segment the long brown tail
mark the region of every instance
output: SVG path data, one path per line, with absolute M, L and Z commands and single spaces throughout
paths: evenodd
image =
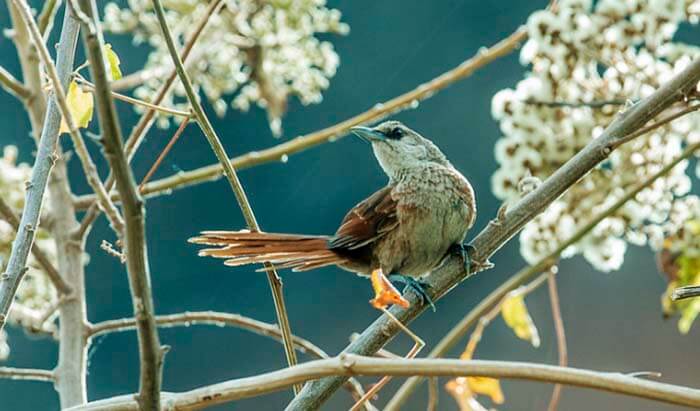
M 311 236 L 287 234 L 279 234 L 259 232 L 251 232 L 247 230 L 239 231 L 203 231 L 200 236 L 188 239 L 192 243 L 219 247 L 199 250 L 199 256 L 209 256 L 217 258 L 226 258 L 224 264 L 230 266 L 238 266 L 247 264 L 271 262 L 278 268 L 290 268 L 294 271 L 305 271 L 325 266 L 341 264 L 347 260 L 328 248 L 328 236 Z

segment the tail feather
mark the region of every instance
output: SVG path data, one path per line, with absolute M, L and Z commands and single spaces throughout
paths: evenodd
M 189 239 L 191 243 L 218 247 L 199 250 L 199 255 L 226 259 L 224 264 L 228 266 L 237 266 L 268 262 L 275 264 L 277 268 L 290 268 L 294 271 L 304 271 L 331 265 L 343 264 L 347 260 L 333 251 L 328 249 L 328 237 L 257 232 L 243 231 L 203 231 L 200 236 Z M 264 268 L 257 271 L 265 271 Z

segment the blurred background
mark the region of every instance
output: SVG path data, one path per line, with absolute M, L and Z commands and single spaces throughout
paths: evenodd
M 349 35 L 331 38 L 342 62 L 321 104 L 304 107 L 292 98 L 281 141 L 272 138 L 264 111 L 256 108 L 245 114 L 231 110 L 224 119 L 211 116 L 230 156 L 261 149 L 341 121 L 427 81 L 511 33 L 545 2 L 487 2 L 472 0 L 390 0 L 375 2 L 329 1 L 329 7 L 338 8 L 351 28 Z M 607 371 L 659 371 L 667 382 L 695 386 L 699 384 L 700 327 L 696 325 L 686 337 L 679 334 L 675 320 L 663 320 L 659 300 L 666 282 L 657 272 L 651 250 L 630 247 L 621 271 L 605 274 L 595 271 L 579 257 L 561 263 L 559 284 L 571 366 Z M 245 224 L 227 182 L 218 180 L 147 201 L 148 245 L 156 310 L 160 314 L 205 310 L 237 313 L 270 323 L 276 320 L 266 276 L 249 267 L 230 269 L 217 260 L 200 258 L 186 239 L 203 229 L 241 229 Z M 292 156 L 287 163 L 267 164 L 239 173 L 261 225 L 266 231 L 331 234 L 348 209 L 387 182 L 367 145 L 351 136 Z M 491 193 L 490 178 L 496 167 L 492 148 L 500 132 L 490 113 L 491 98 L 498 90 L 513 86 L 524 74 L 515 52 L 395 118 L 433 139 L 475 186 L 479 213 L 475 233 L 493 217 L 500 204 Z M 164 391 L 178 391 L 285 367 L 283 346 L 272 340 L 232 328 L 194 326 L 160 330 L 162 343 L 172 346 L 164 366 Z M 333 267 L 305 273 L 281 272 L 293 332 L 334 354 L 346 346 L 351 333 L 361 331 L 379 315 L 367 302 L 373 296 L 369 282 Z M 427 342 L 426 352 L 477 302 L 523 265 L 516 238 L 491 258 L 496 268 L 470 278 L 437 303 L 437 312 L 427 312 L 410 326 Z M 132 310 L 124 266 L 98 248 L 102 238 L 114 238 L 101 218 L 88 239 L 87 294 L 89 318 L 92 322 L 131 316 Z M 90 401 L 138 390 L 138 355 L 135 331 L 97 337 L 89 353 L 88 389 Z M 544 286 L 526 300 L 543 342 L 538 349 L 515 337 L 499 318 L 488 327 L 475 358 L 557 363 L 556 347 L 547 290 Z M 672 410 L 676 407 L 594 391 L 564 387 L 560 410 Z M 58 398 L 49 383 L 0 381 L 3 410 L 58 410 Z M 168 157 L 155 178 L 216 162 L 198 127 L 191 125 Z M 27 337 L 22 330 L 8 328 L 11 351 L 7 366 L 53 368 L 58 349 L 52 341 Z M 6 93 L 0 93 L 2 129 L 0 145 L 19 144 L 21 159 L 31 163 L 34 148 L 28 134 L 29 122 L 20 103 Z M 505 410 L 542 410 L 548 405 L 552 387 L 546 384 L 504 381 Z M 134 162 L 137 179 L 144 175 L 174 130 L 152 130 Z M 121 57 L 124 74 L 140 69 L 149 49 L 132 45 L 128 36 L 107 36 Z M 281 410 L 292 397 L 291 389 L 219 407 L 228 410 Z M 0 63 L 19 77 L 20 73 L 12 42 L 4 37 L 0 39 Z M 71 162 L 71 183 L 80 194 L 89 192 L 76 160 Z M 422 411 L 427 405 L 427 387 L 424 383 L 405 409 Z M 323 409 L 348 409 L 352 399 L 341 389 Z M 117 104 L 125 131 L 138 119 L 131 106 Z M 441 379 L 440 410 L 457 410 L 456 404 L 442 388 L 447 379 Z M 413 343 L 401 335 L 388 348 L 397 353 L 405 353 Z M 376 405 L 384 404 L 402 380 L 396 380 L 381 392 Z M 0 7 L 0 27 L 10 27 L 6 6 Z M 682 37 L 694 34 L 684 27 Z M 451 355 L 459 356 L 463 343 Z

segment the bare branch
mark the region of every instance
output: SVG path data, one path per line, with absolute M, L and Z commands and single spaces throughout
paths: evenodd
M 557 266 L 551 266 L 547 275 L 548 287 L 553 319 L 555 327 L 558 352 L 558 365 L 564 367 L 568 366 L 568 354 L 566 338 L 563 319 L 562 319 L 559 296 L 556 279 L 557 270 Z M 548 411 L 556 411 L 560 400 L 562 385 L 556 384 L 553 389 L 552 397 L 548 406 Z
M 91 158 L 81 134 L 71 114 L 66 98 L 65 89 L 61 82 L 56 68 L 42 38 L 26 0 L 11 0 L 14 1 L 27 26 L 34 45 L 38 50 L 40 58 L 47 71 L 53 86 L 53 91 L 62 115 L 68 127 L 74 146 L 82 165 L 88 182 L 96 194 L 100 205 L 103 209 L 117 235 L 121 236 L 124 224 L 119 212 L 111 201 L 106 189 L 102 184 L 95 165 Z
M 57 158 L 55 152 L 60 121 L 60 114 L 55 99 L 52 99 L 44 121 L 44 126 L 38 148 L 31 178 L 27 188 L 25 202 L 16 237 L 12 244 L 12 248 L 5 272 L 0 278 L 0 330 L 4 326 L 10 307 L 23 276 L 27 269 L 26 264 L 29 252 L 32 248 L 39 219 L 49 175 Z M 58 76 L 62 82 L 67 84 L 73 61 L 73 51 L 71 47 L 71 41 L 77 34 L 77 26 L 74 31 L 62 29 L 61 40 L 61 48 L 58 53 Z M 13 10 L 23 16 L 22 21 L 28 27 L 31 20 L 31 14 L 26 3 L 22 4 L 19 0 L 14 0 Z
M 482 300 L 457 324 L 447 333 L 429 354 L 427 358 L 437 358 L 445 355 L 471 327 L 510 291 L 523 284 L 538 273 L 548 269 L 557 261 L 564 250 L 580 241 L 602 221 L 617 211 L 628 201 L 633 198 L 644 189 L 650 186 L 659 178 L 667 174 L 681 162 L 689 158 L 700 148 L 700 144 L 695 144 L 687 147 L 681 155 L 646 180 L 641 182 L 632 188 L 616 202 L 598 214 L 586 224 L 577 230 L 570 238 L 558 245 L 556 249 L 536 263 L 519 271 Z M 390 410 L 397 410 L 408 398 L 420 383 L 422 379 L 414 377 L 407 380 L 392 399 L 385 409 Z
M 700 59 L 696 59 L 688 67 L 649 96 L 617 117 L 598 138 L 594 139 L 578 153 L 550 176 L 537 188 L 508 210 L 502 221 L 488 225 L 470 242 L 475 251 L 472 256 L 473 260 L 479 262 L 485 261 L 519 231 L 523 226 L 602 161 L 608 157 L 619 140 L 639 129 L 665 109 L 684 97 L 695 87 L 700 79 Z M 399 330 L 386 316 L 382 316 L 367 328 L 357 340 L 346 347 L 345 352 L 363 355 L 370 355 L 386 344 Z M 464 271 L 463 261 L 458 256 L 451 256 L 443 265 L 428 276 L 426 280 L 429 285 L 428 293 L 434 299 L 438 299 L 470 275 Z M 288 405 L 287 410 L 305 410 L 318 408 L 338 387 L 345 379 L 341 377 L 332 377 L 307 383 L 303 391 Z M 392 308 L 392 312 L 405 324 L 421 314 L 425 308 L 421 303 L 421 299 L 411 292 L 407 297 L 412 304 L 408 309 Z
M 345 136 L 351 127 L 376 121 L 403 110 L 416 107 L 419 102 L 431 97 L 441 90 L 471 75 L 477 70 L 510 53 L 527 37 L 525 28 L 520 28 L 508 37 L 489 48 L 481 50 L 474 56 L 452 69 L 410 91 L 385 102 L 377 104 L 370 109 L 332 126 L 306 135 L 297 137 L 289 141 L 264 150 L 251 152 L 228 160 L 236 170 L 240 170 L 271 162 L 278 161 L 285 157 L 325 143 L 335 141 Z M 165 178 L 154 181 L 144 186 L 143 195 L 154 196 L 169 193 L 176 189 L 219 179 L 223 174 L 223 165 L 218 163 L 185 172 L 181 172 Z M 93 195 L 78 197 L 75 206 L 80 209 L 88 208 L 95 200 Z
M 140 370 L 139 404 L 143 410 L 160 411 L 160 391 L 164 351 L 160 345 L 155 319 L 145 235 L 144 208 L 131 170 L 123 150 L 121 129 L 115 108 L 107 75 L 103 53 L 104 45 L 96 7 L 95 0 L 80 0 L 80 7 L 94 29 L 94 33 L 84 31 L 83 38 L 92 78 L 95 84 L 95 91 L 104 152 L 114 175 L 117 188 L 123 201 L 126 228 L 124 242 L 127 261 L 126 262 L 134 313 L 136 319 L 139 344 Z
M 414 375 L 431 376 L 476 376 L 515 379 L 564 384 L 610 392 L 673 404 L 700 407 L 700 390 L 636 378 L 621 373 L 599 372 L 573 368 L 518 362 L 441 359 L 384 359 L 345 354 L 334 358 L 313 361 L 285 369 L 255 376 L 231 380 L 181 393 L 164 394 L 163 406 L 169 410 L 196 410 L 245 398 L 253 397 L 280 390 L 296 383 L 330 376 L 375 375 L 409 376 Z M 65 411 L 136 411 L 138 406 L 132 394 L 98 401 L 71 408 Z
M 692 298 L 700 296 L 700 286 L 688 286 L 684 287 L 681 287 L 674 290 L 672 294 L 672 300 L 676 301 L 688 298 Z
M 154 163 L 148 171 L 139 185 L 140 192 L 142 192 L 145 184 L 149 181 L 152 176 L 157 170 L 160 165 L 182 134 L 189 123 L 189 116 L 182 121 L 182 122 L 163 150 L 157 158 Z
M 224 148 L 219 138 L 206 115 L 185 69 L 167 24 L 164 10 L 160 0 L 152 0 L 153 5 L 167 45 L 178 75 L 185 89 L 189 101 L 199 125 L 208 141 L 217 158 L 221 164 L 241 210 L 248 228 L 259 232 L 260 228 L 246 194 L 234 169 L 229 161 Z M 292 335 L 282 290 L 282 282 L 271 263 L 264 263 L 265 269 L 272 293 L 279 325 L 282 333 L 287 361 L 290 366 L 295 365 L 297 360 L 292 340 Z
M 4 89 L 9 93 L 22 100 L 28 99 L 31 95 L 31 91 L 30 91 L 18 80 L 10 73 L 4 67 L 0 66 L 0 86 Z
M 38 27 L 43 37 L 47 37 L 51 30 L 52 29 L 55 16 L 60 4 L 60 0 L 46 0 L 41 12 L 38 18 Z
M 55 379 L 53 372 L 49 370 L 19 368 L 5 367 L 0 367 L 0 378 L 15 380 L 27 380 L 53 383 Z
M 34 243 L 31 250 L 37 262 L 42 266 L 52 283 L 61 294 L 68 294 L 72 291 L 70 285 L 66 283 L 49 259 L 45 252 L 35 243 Z M 5 220 L 17 231 L 20 225 L 20 221 L 10 206 L 0 197 L 0 216 Z

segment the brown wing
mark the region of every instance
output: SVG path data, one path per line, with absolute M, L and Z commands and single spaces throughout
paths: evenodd
M 349 211 L 343 220 L 335 235 L 329 240 L 329 249 L 341 249 L 354 250 L 376 241 L 398 225 L 397 211 L 397 202 L 392 196 L 392 188 L 388 186 L 376 192 Z

